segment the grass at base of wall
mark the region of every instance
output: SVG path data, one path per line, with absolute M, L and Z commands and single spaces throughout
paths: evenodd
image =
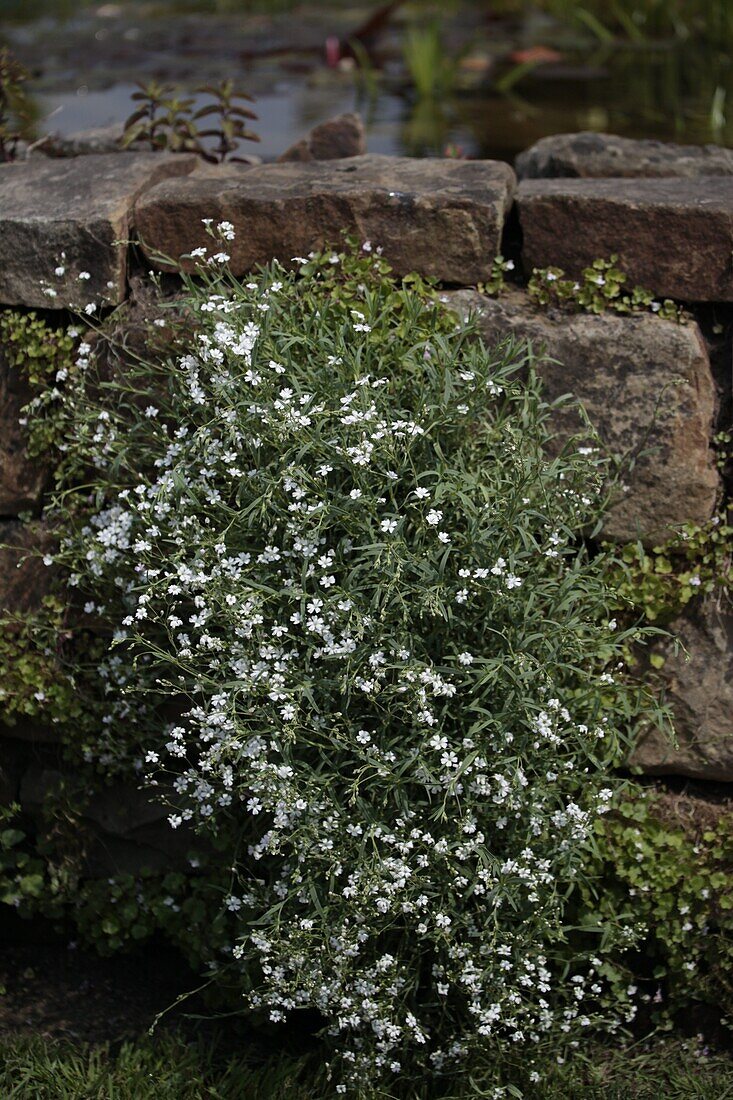
M 7 1036 L 0 1043 L 0 1095 L 5 1100 L 329 1100 L 336 1095 L 326 1083 L 324 1069 L 315 1059 L 284 1054 L 256 1065 L 246 1053 L 225 1056 L 201 1043 L 192 1044 L 171 1036 L 125 1043 L 113 1050 L 107 1045 L 75 1047 L 65 1042 Z M 726 1100 L 733 1097 L 733 1059 L 727 1054 L 709 1052 L 695 1040 L 656 1039 L 624 1050 L 589 1045 L 572 1064 L 550 1066 L 533 1094 L 525 1093 L 527 1100 L 699 1100 Z M 453 1090 L 449 1100 L 469 1100 L 489 1093 Z M 447 1093 L 435 1091 L 435 1099 Z

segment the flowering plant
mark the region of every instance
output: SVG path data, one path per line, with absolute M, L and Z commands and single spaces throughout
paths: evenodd
M 234 228 L 222 222 L 179 299 L 160 318 L 161 350 L 151 342 L 138 362 L 97 338 L 82 343 L 74 370 L 32 412 L 52 417 L 62 456 L 58 491 L 48 512 L 64 535 L 52 560 L 63 569 L 92 630 L 108 632 L 111 648 L 94 672 L 105 691 L 105 713 L 80 750 L 105 772 L 128 771 L 169 803 L 171 829 L 196 828 L 224 854 L 230 886 L 211 885 L 211 911 L 228 914 L 229 940 L 201 950 L 212 974 L 238 984 L 243 1006 L 278 1022 L 303 1009 L 317 1010 L 332 1048 L 335 1090 L 368 1096 L 437 1074 L 465 1074 L 467 1061 L 492 1066 L 498 1053 L 530 1070 L 536 1050 L 568 1040 L 607 1014 L 601 979 L 601 928 L 569 948 L 564 903 L 582 868 L 594 822 L 614 798 L 607 772 L 649 701 L 616 670 L 629 639 L 610 619 L 604 556 L 590 556 L 582 539 L 598 518 L 603 470 L 572 446 L 548 458 L 551 407 L 543 401 L 527 350 L 510 344 L 490 350 L 415 277 L 396 284 L 376 249 L 296 257 L 294 272 L 274 264 L 243 284 L 227 273 L 225 248 Z

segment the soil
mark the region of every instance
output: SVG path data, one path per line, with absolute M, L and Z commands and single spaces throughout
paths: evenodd
M 196 989 L 199 983 L 180 955 L 165 945 L 151 944 L 133 954 L 103 958 L 58 939 L 46 927 L 31 923 L 22 928 L 19 921 L 14 928 L 7 929 L 0 950 L 0 1033 L 93 1043 L 116 1042 L 145 1034 L 158 1014 L 168 1009 L 162 1027 L 180 1026 L 186 1014 L 202 1006 L 196 998 L 187 999 L 173 1009 L 176 999 Z

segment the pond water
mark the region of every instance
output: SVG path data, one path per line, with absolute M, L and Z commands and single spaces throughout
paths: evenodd
M 513 158 L 517 152 L 546 134 L 588 129 L 687 142 L 733 144 L 733 61 L 724 45 L 686 41 L 640 42 L 604 41 L 521 7 L 514 15 L 497 19 L 485 3 L 401 4 L 367 42 L 368 58 L 359 65 L 349 56 L 337 61 L 333 43 L 340 40 L 339 54 L 349 53 L 346 44 L 376 6 L 261 4 L 257 10 L 240 0 L 187 0 L 150 2 L 88 3 L 63 0 L 0 0 L 0 38 L 31 71 L 38 131 L 63 133 L 120 122 L 129 115 L 136 80 L 160 79 L 187 89 L 228 77 L 256 97 L 258 143 L 244 149 L 272 159 L 317 122 L 346 110 L 359 110 L 365 118 L 369 151 L 418 155 L 440 154 L 452 145 L 470 156 Z M 418 35 L 416 65 L 439 67 L 446 74 L 433 93 L 417 90 L 404 54 L 409 33 Z M 424 54 L 434 20 L 439 19 L 439 55 Z

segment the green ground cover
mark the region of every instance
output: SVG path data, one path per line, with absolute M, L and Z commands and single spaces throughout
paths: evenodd
M 145 1039 L 113 1049 L 108 1046 L 78 1047 L 49 1041 L 6 1038 L 0 1047 L 0 1094 L 7 1100 L 201 1100 L 328 1100 L 332 1095 L 316 1060 L 280 1054 L 258 1065 L 246 1054 L 225 1055 L 222 1051 L 169 1036 L 153 1041 Z M 681 1100 L 725 1100 L 733 1095 L 733 1062 L 726 1054 L 708 1053 L 696 1041 L 663 1039 L 627 1050 L 591 1048 L 571 1064 L 549 1066 L 537 1088 L 537 1100 Z M 414 1100 L 434 1100 L 447 1094 L 419 1092 Z M 449 1097 L 460 1100 L 461 1092 L 452 1091 Z

